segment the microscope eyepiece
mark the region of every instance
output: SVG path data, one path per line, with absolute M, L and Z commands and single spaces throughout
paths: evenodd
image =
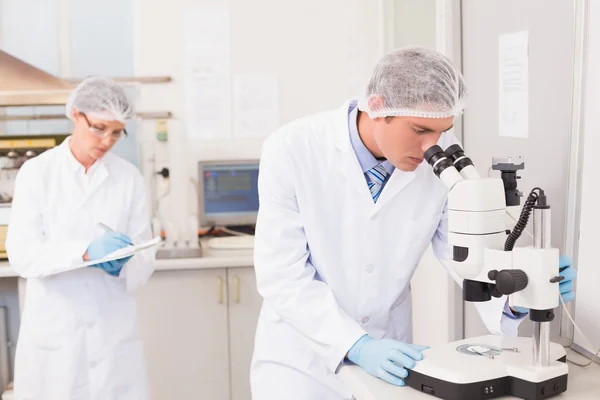
M 445 157 L 445 154 L 442 148 L 438 145 L 433 145 L 424 153 L 424 157 L 427 162 L 431 165 L 433 166 L 437 160 L 443 157 Z
M 457 144 L 453 144 L 447 148 L 445 152 L 446 156 L 452 160 L 453 161 L 455 161 L 461 157 L 464 156 L 464 150 Z
M 440 177 L 440 174 L 446 169 L 453 166 L 452 162 L 449 160 L 441 147 L 437 145 L 434 145 L 427 150 L 424 155 L 425 160 L 433 167 L 433 171 L 436 176 Z
M 466 156 L 465 157 L 464 150 L 457 144 L 453 144 L 446 149 L 445 153 L 448 158 L 451 159 L 454 165 L 459 172 L 464 168 L 470 165 L 473 165 L 472 160 Z

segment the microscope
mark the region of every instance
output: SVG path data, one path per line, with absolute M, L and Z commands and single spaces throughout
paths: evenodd
M 453 145 L 444 150 L 435 144 L 425 154 L 425 158 L 448 189 L 448 241 L 452 248 L 452 268 L 462 280 L 463 299 L 470 302 L 485 302 L 495 298 L 508 298 L 510 306 L 530 308 L 528 317 L 534 324 L 533 338 L 493 335 L 471 338 L 424 350 L 424 357 L 405 379 L 406 385 L 423 392 L 446 400 L 472 400 L 511 396 L 529 400 L 550 398 L 567 390 L 568 369 L 564 347 L 550 341 L 550 323 L 554 318 L 553 309 L 559 306 L 559 250 L 551 246 L 550 206 L 542 189 L 534 188 L 525 201 L 517 223 L 512 231 L 506 230 L 506 215 L 508 207 L 519 207 L 521 194 L 517 188 L 517 171 L 525 168 L 522 158 L 494 158 L 492 168 L 501 172 L 501 178 L 482 178 L 459 145 Z M 513 247 L 526 226 L 533 212 L 533 245 L 528 247 Z

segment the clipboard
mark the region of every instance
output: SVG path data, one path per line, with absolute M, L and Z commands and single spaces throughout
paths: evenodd
M 106 262 L 124 258 L 132 256 L 141 251 L 160 245 L 162 241 L 162 237 L 158 236 L 146 242 L 126 247 L 115 251 L 99 259 L 87 261 L 79 265 L 79 267 L 85 267 Z

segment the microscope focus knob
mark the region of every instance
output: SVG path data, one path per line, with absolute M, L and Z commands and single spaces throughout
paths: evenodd
M 508 295 L 520 291 L 526 288 L 528 284 L 528 279 L 526 274 L 521 270 L 516 269 L 514 270 L 500 270 L 502 271 L 493 270 L 488 272 L 488 279 L 496 281 L 496 288 L 501 294 Z

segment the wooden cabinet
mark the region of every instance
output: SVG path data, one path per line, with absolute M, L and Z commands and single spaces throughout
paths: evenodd
M 240 400 L 250 400 L 249 368 L 253 350 L 255 329 L 262 300 L 257 292 L 253 267 L 240 268 L 230 268 L 167 270 L 156 271 L 148 283 L 136 293 L 150 385 L 153 400 L 182 399 Z

